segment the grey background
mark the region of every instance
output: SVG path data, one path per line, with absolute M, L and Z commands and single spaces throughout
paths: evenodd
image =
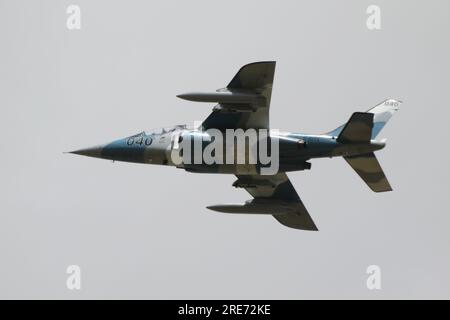
M 161 1 L 15 1 L 0 0 L 0 195 L 0 298 L 289 298 L 450 298 L 449 213 L 448 122 L 450 2 L 446 1 Z M 389 138 L 387 148 L 377 154 L 395 192 L 380 194 L 371 192 L 343 159 L 314 160 L 312 170 L 289 175 L 319 228 L 317 233 L 284 228 L 271 217 L 217 214 L 206 210 L 205 205 L 248 200 L 247 192 L 230 187 L 235 177 L 224 175 L 196 175 L 172 168 L 112 162 L 63 154 L 67 151 L 109 141 L 147 129 L 203 119 L 209 114 L 212 106 L 177 100 L 174 95 L 187 91 L 212 90 L 225 86 L 242 64 L 260 60 L 277 60 L 271 112 L 271 127 L 309 133 L 326 132 L 345 122 L 353 111 L 364 111 L 386 98 L 398 98 L 405 102 L 380 136 Z M 382 31 L 369 31 L 366 27 L 366 7 L 372 3 L 382 7 Z M 66 288 L 66 266 L 77 263 L 82 269 L 82 290 L 73 292 Z M 73 2 L 82 8 L 82 30 L 66 30 L 66 7 Z M 366 288 L 366 268 L 375 263 L 382 269 L 382 291 L 371 291 Z

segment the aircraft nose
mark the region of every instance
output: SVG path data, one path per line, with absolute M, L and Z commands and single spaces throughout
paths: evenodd
M 103 145 L 97 145 L 99 146 L 90 147 L 77 150 L 69 152 L 69 153 L 86 156 L 93 157 L 101 158 L 102 156 Z

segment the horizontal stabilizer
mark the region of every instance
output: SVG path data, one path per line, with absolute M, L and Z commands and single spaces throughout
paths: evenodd
M 373 121 L 374 115 L 371 113 L 354 112 L 340 133 L 336 141 L 343 142 L 366 142 L 370 141 L 372 134 Z
M 378 192 L 393 191 L 377 159 L 373 153 L 368 153 L 363 155 L 343 157 L 348 163 L 366 183 L 374 192 Z

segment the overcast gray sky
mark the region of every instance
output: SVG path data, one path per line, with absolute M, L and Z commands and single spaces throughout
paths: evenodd
M 88 1 L 84 0 L 62 1 L 0 0 L 0 164 L 0 298 L 366 298 L 450 298 L 450 233 L 448 139 L 450 64 L 450 3 L 446 1 L 206 1 Z M 175 168 L 113 162 L 64 154 L 62 152 L 106 142 L 150 128 L 203 120 L 213 106 L 179 100 L 174 95 L 189 91 L 209 91 L 225 86 L 243 64 L 261 60 L 277 60 L 271 108 L 272 128 L 308 133 L 322 133 L 344 123 L 354 111 L 364 111 L 386 98 L 398 98 L 405 103 L 378 137 L 388 138 L 387 147 L 377 155 L 394 189 L 392 193 L 374 194 L 342 159 L 313 160 L 311 171 L 288 174 L 321 231 L 306 232 L 283 227 L 270 216 L 225 215 L 206 210 L 206 205 L 246 201 L 250 195 L 231 186 L 234 175 L 194 175 Z M 79 264 L 82 271 L 82 290 L 66 289 L 66 267 Z M 373 3 L 381 7 L 381 30 L 370 31 L 366 26 L 366 8 Z M 381 267 L 382 290 L 366 289 L 366 267 L 375 264 Z M 71 3 L 81 7 L 81 30 L 68 30 L 66 9 Z

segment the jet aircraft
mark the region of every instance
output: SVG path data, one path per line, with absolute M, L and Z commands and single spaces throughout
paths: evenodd
M 237 188 L 244 188 L 253 198 L 242 204 L 221 204 L 207 206 L 212 210 L 226 213 L 243 214 L 264 214 L 271 215 L 282 224 L 288 227 L 304 230 L 318 230 L 314 222 L 285 172 L 311 169 L 310 159 L 329 157 L 343 157 L 369 187 L 375 192 L 391 191 L 392 189 L 374 153 L 385 147 L 385 140 L 376 140 L 377 136 L 391 117 L 398 109 L 401 101 L 390 99 L 384 101 L 365 112 L 354 112 L 346 123 L 329 132 L 321 134 L 308 134 L 270 130 L 269 121 L 269 110 L 276 62 L 272 61 L 249 63 L 242 67 L 226 87 L 211 93 L 197 92 L 182 94 L 177 97 L 187 100 L 200 102 L 217 103 L 212 112 L 198 127 L 180 125 L 143 132 L 105 144 L 73 151 L 70 153 L 111 160 L 172 166 L 196 173 L 214 173 L 233 174 L 238 178 L 232 185 Z M 231 130 L 268 129 L 267 141 L 278 143 L 278 171 L 269 175 L 261 174 L 261 169 L 265 167 L 260 163 L 213 163 L 181 161 L 174 161 L 173 152 L 179 150 L 182 141 L 200 141 L 201 151 L 207 148 L 211 130 L 223 132 Z M 245 145 L 245 153 L 249 152 L 250 145 Z

